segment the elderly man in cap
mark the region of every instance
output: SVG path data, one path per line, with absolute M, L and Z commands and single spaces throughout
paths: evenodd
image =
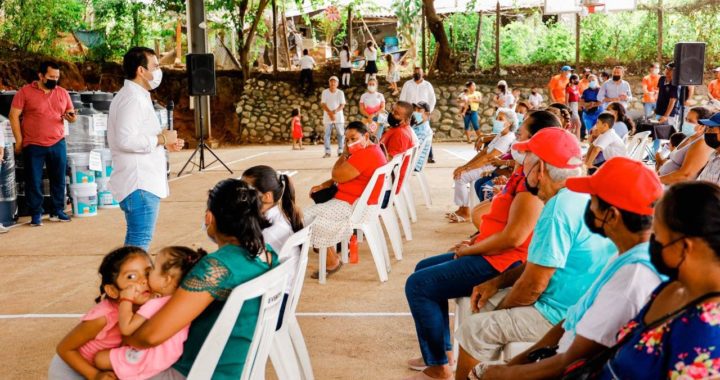
M 514 342 L 534 342 L 539 340 L 554 326 L 566 317 L 568 308 L 578 302 L 617 251 L 612 241 L 594 233 L 585 223 L 585 210 L 591 196 L 571 191 L 565 185 L 567 178 L 582 175 L 582 163 L 580 146 L 575 136 L 560 128 L 547 128 L 540 131 L 527 141 L 516 143 L 512 148 L 526 155 L 523 166 L 527 190 L 538 196 L 545 204 L 535 228 L 528 252 L 527 262 L 475 287 L 470 301 L 474 312 L 459 328 L 457 338 L 460 345 L 456 379 L 466 379 L 471 369 L 478 364 L 497 360 L 505 345 Z M 499 294 L 498 290 L 511 288 Z
M 569 79 L 572 72 L 572 68 L 568 65 L 563 66 L 558 74 L 553 76 L 548 84 L 550 103 L 565 103 L 565 93 L 568 82 L 569 84 Z
M 339 79 L 335 76 L 329 77 L 329 88 L 323 91 L 321 97 L 321 107 L 323 111 L 323 123 L 325 127 L 324 140 L 324 145 L 325 153 L 323 157 L 327 158 L 331 156 L 331 139 L 333 130 L 337 130 L 338 148 L 338 157 L 342 155 L 345 143 L 345 139 L 344 116 L 343 112 L 346 102 L 344 92 L 338 88 Z
M 609 160 L 591 177 L 569 178 L 566 183 L 567 188 L 578 193 L 590 194 L 591 198 L 585 209 L 584 220 L 590 231 L 611 240 L 617 248 L 618 257 L 608 263 L 598 278 L 577 303 L 568 310 L 563 322 L 557 324 L 535 345 L 516 357 L 506 366 L 477 366 L 469 378 L 512 379 L 540 379 L 561 377 L 565 369 L 577 360 L 591 358 L 606 348 L 616 344 L 618 330 L 642 309 L 653 291 L 662 281 L 650 258 L 649 249 L 653 221 L 654 205 L 662 195 L 663 187 L 657 175 L 642 163 L 625 157 L 617 157 Z M 529 360 L 528 355 L 534 350 L 558 346 L 556 355 L 537 362 Z

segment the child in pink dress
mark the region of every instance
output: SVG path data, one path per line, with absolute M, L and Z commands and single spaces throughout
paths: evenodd
M 148 276 L 149 287 L 156 297 L 147 299 L 143 296 L 143 287 L 136 285 L 131 286 L 121 291 L 118 310 L 118 327 L 123 336 L 131 335 L 167 303 L 185 276 L 201 258 L 206 255 L 205 251 L 198 251 L 185 247 L 166 247 L 157 254 L 154 266 Z M 98 352 L 94 360 L 98 368 L 105 370 L 112 370 L 119 379 L 138 380 L 150 378 L 171 367 L 182 355 L 184 342 L 187 338 L 189 329 L 188 325 L 163 343 L 155 347 L 144 349 L 138 349 L 128 346 L 124 346 Z M 136 305 L 142 305 L 136 310 Z

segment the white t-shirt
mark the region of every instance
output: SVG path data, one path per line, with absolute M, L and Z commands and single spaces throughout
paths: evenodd
M 367 109 L 371 109 L 375 108 L 382 103 L 386 101 L 382 93 L 375 91 L 374 93 L 366 92 L 362 95 L 360 99 L 360 103 Z
M 289 257 L 281 256 L 282 248 L 293 233 L 291 225 L 279 206 L 277 205 L 266 211 L 264 215 L 271 224 L 271 226 L 262 230 L 262 234 L 265 242 L 268 245 L 275 251 L 278 256 L 278 259 L 282 262 Z M 285 292 L 289 294 L 294 284 L 294 277 L 289 280 Z
M 322 92 L 321 99 L 321 103 L 326 105 L 330 110 L 334 110 L 338 108 L 341 104 L 346 104 L 345 96 L 342 90 L 336 88 L 335 92 L 331 92 L 330 89 L 326 89 Z M 335 121 L 332 121 L 326 112 L 323 109 L 323 123 L 326 124 L 336 123 L 337 124 L 344 124 L 344 115 L 342 110 L 341 110 L 335 114 Z
M 571 331 L 566 331 L 559 342 L 558 353 L 567 352 L 576 334 L 608 347 L 613 346 L 617 341 L 617 334 L 621 327 L 637 315 L 644 305 L 648 302 L 652 292 L 661 282 L 659 277 L 649 268 L 642 264 L 630 264 L 621 267 L 601 289 L 592 305 L 585 313 L 576 326 L 574 335 Z
M 309 55 L 304 55 L 304 56 L 300 58 L 300 63 L 301 69 L 313 69 L 316 64 L 313 58 Z
M 341 50 L 339 55 L 340 59 L 340 64 L 341 68 L 351 68 L 351 63 L 349 57 L 349 53 L 344 50 Z
M 599 136 L 592 144 L 601 149 L 605 160 L 609 160 L 610 158 L 627 155 L 625 145 L 622 140 L 613 129 L 609 129 Z
M 496 135 L 494 139 L 488 144 L 487 148 L 487 152 L 491 152 L 494 150 L 498 150 L 503 154 L 507 153 L 512 145 L 516 138 L 515 134 L 513 132 L 509 132 L 504 135 L 500 134 Z
M 364 53 L 365 59 L 368 61 L 376 61 L 377 59 L 377 49 L 373 48 L 374 49 L 366 48 L 365 47 Z
M 515 102 L 515 98 L 509 90 L 506 94 L 500 94 L 498 95 L 498 99 L 503 101 L 503 103 L 501 107 L 506 108 L 514 108 Z
M 533 108 L 538 108 L 542 105 L 543 101 L 543 98 L 541 94 L 537 93 L 538 94 L 532 94 L 529 96 L 529 100 L 530 104 Z

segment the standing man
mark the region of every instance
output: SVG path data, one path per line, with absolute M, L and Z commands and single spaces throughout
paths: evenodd
M 715 77 L 715 79 L 708 84 L 708 95 L 710 104 L 716 107 L 720 106 L 720 67 L 718 67 L 713 70 Z
M 651 117 L 654 113 L 658 92 L 658 82 L 660 77 L 659 72 L 659 63 L 655 63 L 649 67 L 649 74 L 643 78 L 642 83 L 643 95 L 644 117 Z
M 428 115 L 431 115 L 436 104 L 436 96 L 432 84 L 424 80 L 424 74 L 421 67 L 414 67 L 413 74 L 413 79 L 408 81 L 403 85 L 399 99 L 401 101 L 411 104 L 417 104 L 424 101 L 429 107 Z M 429 154 L 428 163 L 435 163 L 432 147 Z
M 305 96 L 309 96 L 314 87 L 313 74 L 313 69 L 316 64 L 313 58 L 309 54 L 308 49 L 304 49 L 302 58 L 300 58 L 300 64 L 301 68 L 300 77 L 300 89 L 304 94 Z
M 579 91 L 581 95 L 589 86 L 590 81 L 589 76 L 593 74 L 590 68 L 585 68 L 583 73 L 582 78 L 579 83 Z
M 561 68 L 560 73 L 553 76 L 548 84 L 548 92 L 550 99 L 550 103 L 565 103 L 565 93 L 567 85 L 568 84 L 572 69 L 570 66 L 566 65 Z
M 632 98 L 631 87 L 627 81 L 623 80 L 624 68 L 620 66 L 614 66 L 611 79 L 603 83 L 598 94 L 598 101 L 603 103 L 604 108 L 607 108 L 607 105 L 613 102 L 619 102 L 624 106 L 627 111 L 628 107 L 628 103 Z
M 14 96 L 9 115 L 10 122 L 16 143 L 15 150 L 17 154 L 22 153 L 25 166 L 25 184 L 27 204 L 31 214 L 31 226 L 41 226 L 43 210 L 42 172 L 44 164 L 47 168 L 53 207 L 50 213 L 50 221 L 69 222 L 71 218 L 64 213 L 65 203 L 66 175 L 67 159 L 64 126 L 64 121 L 75 122 L 76 116 L 70 96 L 64 88 L 57 86 L 60 76 L 59 65 L 50 61 L 41 63 L 38 73 L 38 80 L 26 85 Z M 19 119 L 22 114 L 22 123 Z
M 323 158 L 327 158 L 331 156 L 331 139 L 333 129 L 337 129 L 338 149 L 338 157 L 342 155 L 345 143 L 344 115 L 343 110 L 346 103 L 344 92 L 338 88 L 339 81 L 336 76 L 329 77 L 329 88 L 323 91 L 321 97 L 321 107 L 323 110 L 323 123 L 325 127 L 324 142 L 325 153 Z
M 156 53 L 151 49 L 143 47 L 133 47 L 123 57 L 123 69 L 126 79 L 123 86 L 112 101 L 109 111 L 107 136 L 114 166 L 110 181 L 110 188 L 115 199 L 120 200 L 120 206 L 124 213 L 127 225 L 125 245 L 139 246 L 147 251 L 152 239 L 159 210 L 160 199 L 167 197 L 169 192 L 167 178 L 165 153 L 163 148 L 173 151 L 179 151 L 185 142 L 177 137 L 176 131 L 162 129 L 154 110 L 150 92 L 161 84 L 162 74 Z

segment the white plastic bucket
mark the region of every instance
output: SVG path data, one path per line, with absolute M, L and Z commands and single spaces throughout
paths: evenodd
M 83 183 L 79 184 L 70 184 L 70 190 L 73 201 L 73 214 L 77 217 L 88 217 L 97 215 L 97 206 L 98 196 L 96 183 Z
M 109 179 L 108 177 L 100 177 L 96 179 L 97 186 L 98 206 L 100 209 L 115 208 L 119 208 L 119 203 L 114 199 L 112 194 L 108 187 Z
M 112 164 L 112 155 L 110 149 L 94 149 L 93 152 L 99 152 L 101 156 L 102 162 L 102 166 L 103 170 L 99 172 L 96 172 L 96 181 L 101 177 L 109 178 L 111 174 L 113 169 Z
M 71 169 L 71 177 L 70 184 L 86 184 L 95 182 L 95 171 L 89 169 L 89 153 L 68 153 L 67 158 L 68 165 Z

